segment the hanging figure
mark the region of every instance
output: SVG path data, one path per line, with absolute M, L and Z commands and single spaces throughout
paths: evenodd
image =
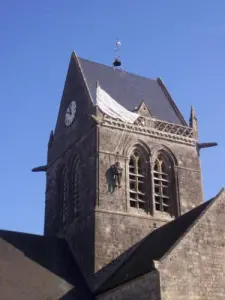
M 113 179 L 114 177 L 115 186 L 121 188 L 121 181 L 123 169 L 122 167 L 121 169 L 120 162 L 117 161 L 113 166 L 112 164 Z

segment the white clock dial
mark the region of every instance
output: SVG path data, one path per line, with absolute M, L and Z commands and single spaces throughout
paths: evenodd
M 74 120 L 76 112 L 76 102 L 74 101 L 72 101 L 69 105 L 66 111 L 65 118 L 65 124 L 66 126 L 70 126 Z

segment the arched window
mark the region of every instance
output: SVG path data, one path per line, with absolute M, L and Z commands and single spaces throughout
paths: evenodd
M 73 208 L 73 215 L 75 218 L 78 217 L 80 210 L 80 162 L 78 158 L 76 158 L 73 163 L 72 184 Z
M 173 181 L 173 175 L 174 175 L 172 162 L 171 161 L 168 156 L 162 153 L 159 153 L 159 154 L 155 161 L 154 166 L 153 174 L 154 178 L 153 177 L 154 183 L 154 197 L 155 211 L 159 211 L 163 213 L 167 213 L 173 215 L 174 213 L 174 191 L 172 187 Z
M 130 207 L 133 207 L 139 209 L 146 209 L 146 176 L 147 172 L 145 155 L 137 148 L 132 152 L 132 153 L 130 157 L 129 164 L 129 193 Z
M 59 186 L 59 199 L 61 208 L 60 211 L 60 216 L 62 226 L 63 226 L 67 223 L 68 219 L 68 196 L 69 186 L 68 173 L 67 169 L 63 168 L 61 171 L 60 175 Z

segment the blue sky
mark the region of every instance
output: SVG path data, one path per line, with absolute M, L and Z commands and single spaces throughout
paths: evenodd
M 118 36 L 122 42 L 121 54 L 125 70 L 152 78 L 161 77 L 184 116 L 188 121 L 191 104 L 195 108 L 199 122 L 200 142 L 217 141 L 220 147 L 202 150 L 201 155 L 205 199 L 212 197 L 225 185 L 225 143 L 224 138 L 225 118 L 224 114 L 225 106 L 225 0 L 219 0 L 134 0 L 107 1 L 103 0 L 88 1 L 64 0 L 50 0 L 28 1 L 0 0 L 0 102 L 1 106 L 0 129 L 1 142 L 0 153 L 0 186 L 1 190 L 0 205 L 0 228 L 5 229 L 37 233 L 43 233 L 45 190 L 45 173 L 31 173 L 32 168 L 46 163 L 47 144 L 50 130 L 54 128 L 70 56 L 73 49 L 81 57 L 110 65 L 114 55 L 114 42 Z

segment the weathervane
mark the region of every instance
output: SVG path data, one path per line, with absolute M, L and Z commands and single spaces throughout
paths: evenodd
M 121 46 L 121 44 L 120 40 L 117 39 L 116 41 L 116 45 L 115 52 L 116 53 L 115 58 L 113 63 L 113 67 L 116 68 L 121 66 L 122 64 L 121 60 L 120 59 L 119 54 Z

